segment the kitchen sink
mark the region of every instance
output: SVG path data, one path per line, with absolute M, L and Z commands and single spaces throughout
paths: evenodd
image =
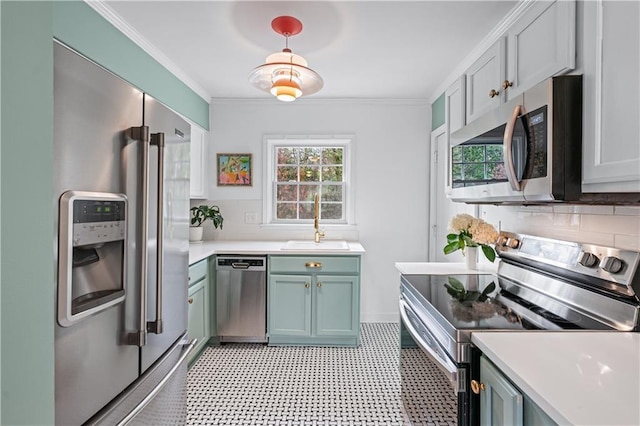
M 298 250 L 321 251 L 346 251 L 350 250 L 349 244 L 343 240 L 327 240 L 317 243 L 313 241 L 301 240 L 291 240 L 282 245 L 282 250 Z

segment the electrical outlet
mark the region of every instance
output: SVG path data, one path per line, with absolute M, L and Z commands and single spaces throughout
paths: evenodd
M 245 223 L 248 224 L 257 224 L 258 222 L 258 216 L 256 212 L 245 212 Z

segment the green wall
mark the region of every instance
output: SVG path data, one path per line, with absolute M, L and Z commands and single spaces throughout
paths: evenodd
M 12 2 L 2 1 L 1 47 L 2 67 L 0 184 L 1 188 L 1 306 L 1 397 L 3 425 L 31 425 L 52 424 L 54 420 L 54 355 L 53 350 L 54 322 L 53 204 L 53 86 L 52 63 L 52 2 Z
M 434 130 L 445 123 L 445 94 L 443 93 L 440 97 L 433 102 L 432 107 L 432 130 Z
M 106 67 L 205 128 L 209 128 L 209 104 L 126 38 L 82 1 L 11 1 L 1 0 L 0 5 L 0 209 L 0 379 L 0 425 L 50 425 L 54 423 L 54 328 L 55 314 L 54 213 L 57 206 L 52 187 L 53 165 L 53 56 L 52 41 L 54 36 Z

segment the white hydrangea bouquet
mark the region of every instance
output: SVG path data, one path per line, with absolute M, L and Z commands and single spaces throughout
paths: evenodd
M 453 233 L 447 234 L 447 244 L 444 248 L 444 254 L 450 254 L 460 249 L 465 254 L 465 247 L 481 247 L 482 252 L 489 261 L 494 262 L 496 255 L 495 250 L 489 245 L 495 243 L 499 234 L 494 227 L 490 224 L 481 219 L 472 216 L 468 214 L 459 214 L 452 218 L 449 224 L 449 230 Z

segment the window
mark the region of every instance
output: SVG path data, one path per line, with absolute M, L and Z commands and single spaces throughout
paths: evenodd
M 349 178 L 350 138 L 265 138 L 268 152 L 266 156 L 267 185 L 265 197 L 265 223 L 278 224 L 301 224 L 312 223 L 314 218 L 314 195 L 319 194 L 319 219 L 325 224 L 348 224 L 350 211 Z

